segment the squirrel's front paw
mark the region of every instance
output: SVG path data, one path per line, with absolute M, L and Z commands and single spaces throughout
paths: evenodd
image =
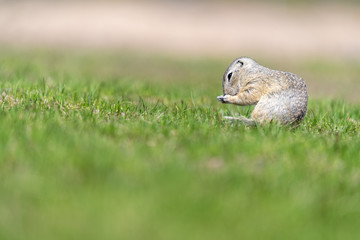
M 221 95 L 223 96 L 219 96 L 217 97 L 218 101 L 222 102 L 223 103 L 228 103 L 229 101 L 229 99 L 230 95 Z

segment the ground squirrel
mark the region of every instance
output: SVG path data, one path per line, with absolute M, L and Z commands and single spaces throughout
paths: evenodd
M 238 117 L 223 117 L 226 119 L 239 120 L 248 125 L 253 125 L 256 123 L 267 123 L 274 120 L 282 124 L 286 124 L 299 123 L 305 117 L 307 110 L 308 96 L 306 84 L 302 78 L 292 73 L 273 70 L 262 66 L 250 58 L 245 57 L 241 57 L 234 60 L 224 74 L 223 79 L 223 91 L 224 95 L 216 97 L 223 103 L 230 103 L 242 106 L 256 104 L 250 119 L 246 118 L 242 116 Z

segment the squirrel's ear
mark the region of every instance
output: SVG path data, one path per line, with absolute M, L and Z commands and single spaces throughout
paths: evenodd
M 240 67 L 242 67 L 244 63 L 240 60 L 238 60 L 237 63 L 238 65 L 239 63 Z

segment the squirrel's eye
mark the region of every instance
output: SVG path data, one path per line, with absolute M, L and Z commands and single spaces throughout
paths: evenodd
M 243 62 L 239 60 L 236 62 L 241 65 L 239 66 L 243 66 Z
M 229 83 L 232 76 L 232 72 L 227 75 L 227 77 Z

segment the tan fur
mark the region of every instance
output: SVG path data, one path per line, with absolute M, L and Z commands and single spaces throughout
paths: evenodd
M 266 68 L 260 65 L 250 58 L 243 57 L 235 60 L 226 71 L 223 78 L 223 96 L 219 96 L 218 100 L 224 103 L 229 103 L 243 106 L 257 104 L 251 116 L 251 119 L 246 119 L 249 121 L 264 123 L 274 120 L 282 124 L 289 124 L 302 121 L 307 111 L 307 107 L 308 95 L 306 85 L 303 79 L 294 74 L 287 72 L 283 72 Z M 227 117 L 227 119 L 231 118 L 235 120 L 241 120 L 245 117 L 239 119 Z

